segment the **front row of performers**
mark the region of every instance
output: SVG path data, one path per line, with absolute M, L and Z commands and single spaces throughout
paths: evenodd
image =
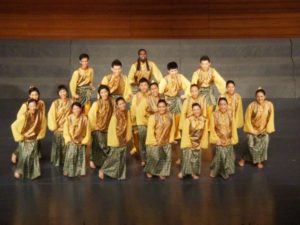
M 210 177 L 222 176 L 225 180 L 235 172 L 235 158 L 234 147 L 238 142 L 237 129 L 242 127 L 248 138 L 248 148 L 242 155 L 239 165 L 244 167 L 246 161 L 253 163 L 259 168 L 263 168 L 263 163 L 267 158 L 269 134 L 275 131 L 274 124 L 274 111 L 273 104 L 266 99 L 266 92 L 261 88 L 257 89 L 255 93 L 256 98 L 247 108 L 244 119 L 241 95 L 235 92 L 235 83 L 231 80 L 226 82 L 210 64 L 210 60 L 206 55 L 200 59 L 200 67 L 193 75 L 191 82 L 183 75 L 178 72 L 178 67 L 175 62 L 171 62 L 167 65 L 168 73 L 164 78 L 155 64 L 147 59 L 147 54 L 145 50 L 140 50 L 138 60 L 132 66 L 128 77 L 122 74 L 122 64 L 118 59 L 112 63 L 111 74 L 105 76 L 98 88 L 98 99 L 91 104 L 90 99 L 93 89 L 93 70 L 88 66 L 89 58 L 87 54 L 80 55 L 80 68 L 74 72 L 70 82 L 71 98 L 65 85 L 60 85 L 57 90 L 58 98 L 52 103 L 46 120 L 44 103 L 40 98 L 40 93 L 37 87 L 31 87 L 29 91 L 29 99 L 22 106 L 17 115 L 17 119 L 11 126 L 14 139 L 19 143 L 17 150 L 12 153 L 11 161 L 17 166 L 14 173 L 15 179 L 24 178 L 35 179 L 41 175 L 40 163 L 41 151 L 40 141 L 45 137 L 47 124 L 49 129 L 53 132 L 51 155 L 51 163 L 55 166 L 63 166 L 63 175 L 69 177 L 86 175 L 86 164 L 99 171 L 98 175 L 101 180 L 106 176 L 117 179 L 126 179 L 126 154 L 128 148 L 131 155 L 139 154 L 144 172 L 149 179 L 155 176 L 164 181 L 170 174 L 172 152 L 177 152 L 178 159 L 175 163 L 180 164 L 178 179 L 189 175 L 194 179 L 199 179 L 201 168 L 201 153 L 210 146 L 215 146 L 214 156 L 210 168 Z M 213 94 L 214 84 L 222 95 L 216 99 Z M 157 82 L 150 82 L 154 77 Z

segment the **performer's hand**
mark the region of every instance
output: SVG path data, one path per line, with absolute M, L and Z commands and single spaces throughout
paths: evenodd
M 180 97 L 182 100 L 186 99 L 186 96 L 185 95 L 181 95 Z
M 75 100 L 76 99 L 79 99 L 79 95 L 75 94 L 77 95 L 74 95 Z

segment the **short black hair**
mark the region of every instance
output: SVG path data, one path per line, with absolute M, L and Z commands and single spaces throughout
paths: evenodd
M 198 103 L 193 103 L 192 106 L 192 108 L 196 107 L 196 106 L 200 108 L 201 110 L 201 105 Z
M 157 82 L 154 82 L 150 83 L 150 88 L 151 86 L 155 86 L 159 87 L 158 83 Z
M 38 88 L 34 86 L 33 86 L 29 88 L 28 92 L 29 96 L 32 92 L 37 92 L 39 96 L 40 94 L 40 92 Z
M 69 93 L 68 89 L 66 85 L 61 84 L 61 86 L 60 84 L 57 88 L 57 93 L 58 95 L 61 90 L 65 90 L 67 93 L 68 95 Z
M 73 102 L 71 106 L 71 108 L 72 110 L 74 106 L 76 106 L 82 109 L 83 109 L 83 106 L 78 102 Z
M 122 67 L 122 64 L 120 60 L 116 59 L 111 63 L 111 67 L 113 68 L 114 66 L 118 66 Z
M 126 103 L 125 99 L 122 97 L 117 97 L 116 99 L 116 103 L 117 105 L 119 101 L 124 101 Z
M 205 55 L 200 58 L 200 62 L 205 61 L 211 62 L 209 56 Z
M 197 84 L 191 84 L 190 87 L 191 90 L 193 87 L 197 87 L 198 90 L 199 88 Z
M 148 79 L 147 79 L 143 77 L 139 80 L 139 84 L 143 83 L 147 83 L 149 87 L 149 83 Z
M 139 49 L 138 52 L 138 56 L 143 50 L 147 55 L 147 53 L 146 49 Z
M 258 88 L 255 93 L 256 96 L 259 92 L 260 92 L 264 94 L 265 95 L 266 95 L 266 91 L 262 88 Z
M 31 100 L 30 98 L 27 102 L 28 106 L 30 103 L 35 102 L 36 106 L 38 103 L 38 101 L 36 100 L 31 98 Z
M 226 83 L 226 88 L 229 84 L 233 84 L 235 87 L 235 82 L 232 80 L 228 80 Z
M 167 106 L 168 105 L 165 99 L 159 99 L 159 100 L 157 104 L 158 105 L 161 103 L 163 103 Z
M 79 55 L 79 60 L 81 60 L 85 58 L 89 60 L 89 55 L 85 53 L 83 53 Z
M 110 95 L 110 90 L 108 86 L 106 85 L 101 84 L 98 88 L 98 93 L 100 96 L 100 91 L 103 89 L 107 90 Z
M 176 62 L 172 61 L 173 62 L 169 62 L 167 65 L 167 69 L 169 70 L 174 69 L 178 69 L 178 64 Z
M 228 104 L 228 102 L 226 98 L 225 97 L 221 97 L 218 99 L 218 103 L 219 105 L 220 101 L 224 101 L 223 100 Z

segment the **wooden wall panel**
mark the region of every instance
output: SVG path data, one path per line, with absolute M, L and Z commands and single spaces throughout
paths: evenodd
M 98 38 L 102 39 L 111 38 L 124 38 L 128 39 L 149 38 L 214 38 L 289 37 L 300 37 L 300 0 L 294 0 L 218 0 L 189 0 L 185 1 L 165 0 L 142 1 L 134 0 L 84 0 L 39 0 L 2 0 L 0 4 L 0 38 L 47 38 L 88 39 Z

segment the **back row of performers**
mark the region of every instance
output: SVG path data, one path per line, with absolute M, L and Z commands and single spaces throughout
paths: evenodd
M 273 104 L 266 100 L 266 92 L 261 88 L 257 89 L 255 93 L 256 98 L 247 108 L 244 120 L 241 96 L 235 92 L 235 83 L 231 80 L 226 82 L 212 66 L 209 57 L 205 56 L 201 57 L 199 69 L 194 72 L 191 83 L 184 75 L 179 73 L 176 62 L 171 62 L 167 64 L 168 73 L 164 78 L 155 63 L 147 59 L 147 51 L 142 49 L 138 51 L 138 60 L 132 65 L 128 77 L 122 73 L 122 63 L 118 60 L 113 60 L 111 67 L 111 73 L 105 76 L 98 87 L 98 99 L 91 105 L 91 94 L 94 89 L 93 84 L 94 74 L 93 69 L 89 67 L 89 57 L 86 53 L 79 56 L 80 66 L 73 74 L 69 84 L 72 97 L 69 97 L 68 88 L 62 84 L 58 88 L 58 98 L 51 105 L 46 123 L 45 104 L 41 99 L 39 90 L 35 87 L 29 89 L 29 100 L 23 104 L 17 115 L 17 119 L 11 126 L 15 141 L 19 143 L 17 150 L 12 155 L 12 162 L 16 164 L 15 177 L 34 179 L 41 175 L 40 162 L 40 140 L 45 137 L 46 125 L 53 133 L 51 160 L 54 166 L 63 166 L 63 175 L 70 177 L 86 175 L 86 159 L 91 168 L 99 168 L 99 178 L 103 180 L 107 176 L 118 179 L 126 179 L 126 153 L 129 145 L 131 155 L 139 153 L 142 166 L 147 177 L 158 176 L 162 181 L 170 175 L 172 147 L 179 157 L 176 163 L 180 164 L 179 179 L 189 174 L 194 179 L 199 179 L 201 168 L 201 151 L 208 148 L 209 144 L 215 145 L 215 151 L 211 166 L 210 177 L 219 175 L 226 179 L 235 172 L 235 156 L 233 146 L 238 143 L 237 129 L 242 127 L 248 138 L 248 147 L 238 164 L 243 167 L 246 161 L 252 162 L 259 168 L 263 168 L 262 162 L 266 160 L 270 133 L 274 132 L 274 111 Z M 217 88 L 221 95 L 216 99 L 213 93 L 213 84 Z

